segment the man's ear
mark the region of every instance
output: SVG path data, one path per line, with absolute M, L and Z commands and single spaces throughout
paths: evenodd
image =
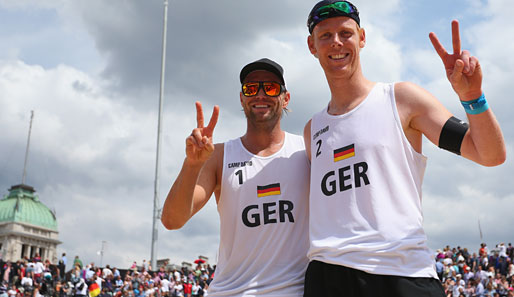
M 312 34 L 308 36 L 307 41 L 309 49 L 312 55 L 313 55 L 317 58 L 318 58 L 317 53 L 317 51 L 314 44 L 314 40 Z
M 359 31 L 360 40 L 359 44 L 360 48 L 364 48 L 366 43 L 366 36 L 364 28 L 360 28 Z
M 287 109 L 287 107 L 290 101 L 290 92 L 288 91 L 286 91 L 284 97 L 282 107 L 283 109 Z

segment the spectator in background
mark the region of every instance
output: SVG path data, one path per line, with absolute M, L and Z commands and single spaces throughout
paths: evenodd
M 484 296 L 491 297 L 493 297 L 493 294 L 497 292 L 496 291 L 493 287 L 493 283 L 491 282 L 489 282 L 486 286 L 486 287 L 484 291 Z
M 94 267 L 91 266 L 91 264 L 87 264 L 82 274 L 84 275 L 82 277 L 86 279 L 87 280 L 91 279 L 95 273 L 94 271 Z
M 472 256 L 469 261 L 470 261 L 471 270 L 474 271 L 476 271 L 478 266 L 480 263 L 480 259 L 477 254 L 478 253 L 473 253 Z
M 479 255 L 481 258 L 485 256 L 488 256 L 488 249 L 486 243 L 481 243 L 479 250 Z
M 175 292 L 175 296 L 178 297 L 183 297 L 184 295 L 182 281 L 179 279 L 175 281 L 175 287 L 174 285 Z
M 507 248 L 503 242 L 501 243 L 500 243 L 498 247 L 499 251 L 498 253 L 500 258 L 506 258 L 507 256 Z
M 142 270 L 143 272 L 148 270 L 148 265 L 145 259 L 143 259 L 142 266 Z
M 476 285 L 475 294 L 476 297 L 484 297 L 485 289 L 483 284 L 482 281 L 478 281 Z
M 101 292 L 99 296 L 97 297 L 112 297 L 111 293 L 110 295 L 108 289 L 104 287 Z
M 470 267 L 468 266 L 466 266 L 464 276 L 463 274 L 463 279 L 466 283 L 474 277 L 474 273 L 472 272 Z
M 195 281 L 195 282 L 192 287 L 192 297 L 198 297 L 199 295 L 199 291 L 202 290 L 202 287 L 200 286 L 200 282 L 198 277 Z
M 85 297 L 87 293 L 88 287 L 84 279 L 80 277 L 78 281 L 75 283 L 74 287 L 75 293 L 75 297 Z
M 22 287 L 24 287 L 26 291 L 28 286 L 29 288 L 30 286 L 30 290 L 32 288 L 33 284 L 32 272 L 29 272 L 22 278 L 20 283 Z
M 465 283 L 462 279 L 462 275 L 461 274 L 457 274 L 456 277 L 455 282 L 453 286 L 453 296 L 460 296 L 461 292 L 464 292 L 465 287 Z
M 468 282 L 464 291 L 465 291 L 466 297 L 471 297 L 475 296 L 475 283 L 474 279 L 471 278 Z
M 184 297 L 191 297 L 192 291 L 192 284 L 190 280 L 186 282 L 185 282 L 183 286 L 184 286 Z
M 33 256 L 35 262 L 39 262 L 37 261 L 41 262 L 42 259 L 41 258 L 40 254 L 36 252 L 34 256 L 34 258 Z
M 162 297 L 166 297 L 169 296 L 170 289 L 169 287 L 170 283 L 168 279 L 165 277 L 163 277 L 160 282 L 161 293 Z
M 8 296 L 7 291 L 8 290 L 7 285 L 5 281 L 1 281 L 0 284 L 0 297 L 6 297 Z M 5 271 L 4 272 L 5 274 Z
M 62 253 L 62 254 L 61 258 L 58 263 L 59 273 L 60 279 L 64 279 L 66 266 L 67 262 L 66 253 Z
M 15 287 L 9 287 L 7 291 L 7 293 L 8 297 L 16 297 L 17 295 L 17 291 L 13 288 Z
M 79 266 L 80 270 L 81 268 L 82 270 L 83 264 L 81 260 L 78 255 L 76 255 L 74 261 L 73 265 L 75 266 Z
M 111 269 L 110 270 L 110 266 L 108 263 L 105 268 L 102 271 L 102 276 L 104 279 L 108 277 L 109 275 L 112 276 L 113 276 L 113 273 Z
M 509 267 L 508 269 L 507 278 L 510 280 L 508 281 L 512 281 L 514 274 L 514 264 L 510 260 L 508 267 Z
M 174 278 L 175 282 L 181 279 L 181 275 L 180 272 L 175 269 L 174 269 L 172 273 Z
M 442 280 L 443 278 L 444 268 L 444 264 L 442 262 L 442 258 L 437 258 L 435 266 L 436 266 L 436 272 L 437 274 L 439 279 Z
M 482 256 L 481 261 L 481 263 L 480 261 L 482 267 L 484 268 L 482 269 L 487 269 L 485 268 L 489 267 L 489 259 L 487 255 L 483 255 L 485 256 Z
M 41 261 L 39 257 L 34 257 L 34 264 L 35 262 L 34 271 L 34 276 L 36 281 L 39 282 L 45 269 L 45 267 L 43 263 Z
M 3 271 L 3 275 L 2 277 L 3 283 L 8 284 L 9 284 L 10 279 L 10 275 L 12 267 L 12 265 L 10 261 L 7 261 L 5 265 L 4 266 Z

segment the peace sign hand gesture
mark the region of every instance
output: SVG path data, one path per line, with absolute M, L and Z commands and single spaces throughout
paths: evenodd
M 430 32 L 429 37 L 436 51 L 442 60 L 445 67 L 447 76 L 453 88 L 462 101 L 466 101 L 475 99 L 481 96 L 482 92 L 481 86 L 482 82 L 482 71 L 478 59 L 470 54 L 467 50 L 461 51 L 461 45 L 459 29 L 459 24 L 457 20 L 452 20 L 452 32 L 453 54 L 449 54 L 442 45 L 434 32 Z
M 196 163 L 203 163 L 209 159 L 212 154 L 214 150 L 214 145 L 212 141 L 213 130 L 216 125 L 218 118 L 219 112 L 219 108 L 216 104 L 213 109 L 213 112 L 211 118 L 207 127 L 204 127 L 204 119 L 202 106 L 200 102 L 196 102 L 197 120 L 197 128 L 193 129 L 191 135 L 186 138 L 186 158 L 189 162 Z

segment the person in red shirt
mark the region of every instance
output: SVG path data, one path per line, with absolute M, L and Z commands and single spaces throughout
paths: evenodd
M 191 297 L 192 289 L 192 285 L 191 281 L 184 283 L 184 297 Z
M 487 256 L 487 248 L 485 243 L 481 243 L 481 246 L 479 250 L 479 255 L 482 259 L 483 256 Z

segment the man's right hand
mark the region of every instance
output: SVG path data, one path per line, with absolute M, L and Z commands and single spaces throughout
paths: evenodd
M 193 129 L 191 135 L 186 138 L 186 162 L 193 164 L 202 164 L 210 158 L 214 150 L 214 145 L 212 141 L 212 135 L 218 119 L 219 111 L 219 106 L 215 105 L 213 109 L 213 112 L 210 120 L 208 126 L 204 127 L 204 119 L 202 106 L 200 102 L 196 102 L 197 118 L 197 128 Z

